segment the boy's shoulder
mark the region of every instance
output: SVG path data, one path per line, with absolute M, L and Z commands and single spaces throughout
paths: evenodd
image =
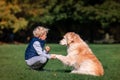
M 38 40 L 39 42 L 39 38 L 35 37 L 34 36 L 31 40 L 31 41 L 35 41 Z
M 45 40 L 42 40 L 36 37 L 34 37 L 30 40 L 33 42 L 37 41 L 41 42 L 45 42 Z
M 33 37 L 32 39 L 31 37 L 30 43 L 33 42 L 38 41 L 40 40 L 35 37 Z

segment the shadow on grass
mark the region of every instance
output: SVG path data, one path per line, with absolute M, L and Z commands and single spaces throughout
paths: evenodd
M 57 72 L 66 73 L 70 73 L 71 71 L 72 70 L 62 69 L 53 70 L 49 69 L 44 69 L 40 70 L 33 70 L 35 71 L 48 72 Z M 28 68 L 25 69 L 28 70 L 32 70 L 34 69 Z
M 59 70 L 53 70 L 56 72 L 68 73 L 72 72 L 70 71 L 72 70 L 66 70 L 63 69 Z

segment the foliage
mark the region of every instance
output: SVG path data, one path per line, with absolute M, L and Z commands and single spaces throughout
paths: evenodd
M 47 13 L 44 14 L 43 19 L 44 17 L 43 22 L 46 23 L 54 23 L 54 21 L 56 21 L 68 19 L 70 18 L 76 21 L 77 20 L 81 23 L 88 23 L 88 24 L 92 21 L 96 21 L 100 23 L 104 27 L 108 26 L 112 23 L 116 22 L 120 22 L 120 14 L 119 16 L 120 12 L 120 5 L 119 5 L 120 3 L 118 3 L 113 0 L 105 0 L 107 1 L 102 0 L 100 1 L 88 0 L 82 1 L 84 0 L 76 0 L 78 1 L 72 0 L 63 1 L 55 0 L 49 0 L 46 6 L 46 9 L 48 9 Z M 90 2 L 92 3 L 89 3 Z
M 25 20 L 25 18 L 19 16 L 18 18 L 17 16 L 15 15 L 21 11 L 21 9 L 17 3 L 10 3 L 8 2 L 7 4 L 7 2 L 3 0 L 1 1 L 0 2 L 0 27 L 1 29 L 8 28 L 13 28 L 15 33 L 17 31 L 20 29 L 25 28 L 23 27 L 27 26 L 28 21 Z
M 48 0 L 50 1 L 44 0 L 39 1 L 35 0 L 34 1 L 30 0 L 26 0 L 24 1 L 18 0 L 7 0 L 5 1 L 0 1 L 0 5 L 1 5 L 0 9 L 1 17 L 0 16 L 1 22 L 1 26 L 11 26 L 12 28 L 12 23 L 13 25 L 16 21 L 17 20 L 22 17 L 25 20 L 23 21 L 30 21 L 39 22 L 47 24 L 53 24 L 54 22 L 62 20 L 71 18 L 72 19 L 76 21 L 77 20 L 81 23 L 87 23 L 85 22 L 91 23 L 89 22 L 95 20 L 99 22 L 100 22 L 102 26 L 107 26 L 112 23 L 116 22 L 120 22 L 120 5 L 119 1 L 111 0 L 101 0 L 97 1 L 93 0 L 75 0 L 69 0 L 65 1 L 61 0 L 62 1 L 56 0 Z M 26 22 L 24 23 L 28 24 Z
M 99 77 L 90 76 L 86 75 L 71 74 L 68 72 L 72 69 L 71 68 L 63 65 L 60 61 L 56 60 L 49 60 L 49 61 L 45 67 L 46 70 L 47 68 L 47 71 L 38 71 L 30 70 L 28 66 L 26 64 L 24 60 L 24 52 L 27 45 L 23 44 L 17 45 L 12 45 L 6 44 L 8 45 L 0 45 L 0 79 L 3 80 L 119 80 L 120 78 L 120 74 L 119 70 L 120 60 L 119 55 L 120 57 L 120 44 L 103 45 L 97 45 L 91 44 L 90 47 L 93 51 L 94 53 L 102 63 L 104 68 L 105 72 L 104 76 L 100 77 Z M 51 48 L 51 52 L 49 53 L 61 54 L 66 55 L 66 48 L 57 44 L 46 44 L 49 45 Z
M 102 27 L 103 31 L 109 28 L 118 26 L 119 28 L 120 20 L 120 1 L 118 0 L 39 0 L 41 1 L 35 0 L 0 0 L 0 30 L 2 30 L 5 28 L 10 29 L 12 28 L 14 33 L 22 29 L 27 30 L 27 28 L 32 29 L 34 23 L 39 23 L 39 24 L 48 26 L 50 29 L 52 26 L 52 30 L 53 28 L 56 30 L 52 33 L 56 33 L 55 31 L 58 31 L 60 34 L 61 37 L 65 32 L 71 31 L 75 31 L 80 34 L 81 31 L 86 32 L 88 32 L 89 36 L 93 37 L 93 33 L 97 31 L 99 33 Z M 116 29 L 116 31 L 114 35 L 115 36 L 119 34 L 119 33 Z M 119 41 L 119 35 L 116 39 Z M 3 31 L 0 31 L 0 35 L 2 32 Z M 87 30 L 85 31 L 83 31 L 83 29 Z M 68 26 L 69 28 L 69 29 L 67 28 Z M 112 31 L 111 33 L 113 33 Z M 100 34 L 102 34 L 101 32 Z
M 111 23 L 119 22 L 118 23 L 120 22 L 120 14 L 119 16 L 120 12 L 120 7 L 119 9 L 120 5 L 119 6 L 120 3 L 115 2 L 113 1 L 107 1 L 100 6 L 97 5 L 96 7 L 97 7 L 99 11 L 96 11 L 97 16 L 96 17 L 95 16 L 96 20 L 100 20 L 101 23 L 103 27 L 106 26 L 110 26 Z

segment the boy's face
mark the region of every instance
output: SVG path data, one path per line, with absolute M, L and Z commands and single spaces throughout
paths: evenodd
M 44 40 L 47 38 L 47 33 L 44 33 L 43 35 L 39 37 L 39 39 Z

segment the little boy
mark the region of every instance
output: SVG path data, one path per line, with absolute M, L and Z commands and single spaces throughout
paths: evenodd
M 52 55 L 48 54 L 50 50 L 50 47 L 48 46 L 46 46 L 44 50 L 45 40 L 47 38 L 47 34 L 49 29 L 46 28 L 41 26 L 39 26 L 37 27 L 33 30 L 33 34 L 34 36 L 31 40 L 27 48 L 26 47 L 25 56 L 25 60 L 28 66 L 33 69 L 36 70 L 42 70 L 45 65 L 48 61 L 48 60 L 52 58 Z

